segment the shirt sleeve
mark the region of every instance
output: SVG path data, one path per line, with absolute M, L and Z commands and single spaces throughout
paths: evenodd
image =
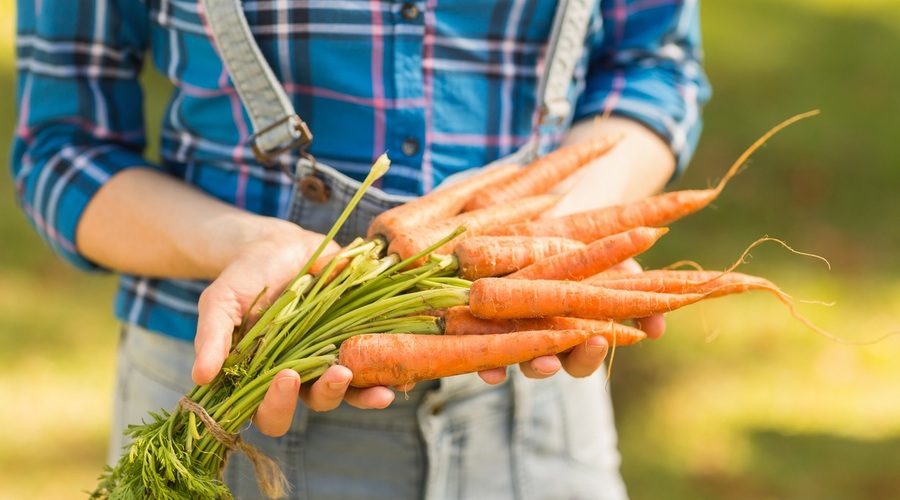
M 77 225 L 87 204 L 98 190 L 117 172 L 132 167 L 153 167 L 141 156 L 145 143 L 141 89 L 138 78 L 145 53 L 148 30 L 145 2 L 130 0 L 43 0 L 39 2 L 18 2 L 16 50 L 18 119 L 12 151 L 11 165 L 18 202 L 23 211 L 48 245 L 67 262 L 87 270 L 101 269 L 77 252 L 75 237 Z
M 609 111 L 642 122 L 666 140 L 676 157 L 675 179 L 684 171 L 692 156 L 702 128 L 701 109 L 710 96 L 711 90 L 702 66 L 702 52 L 699 15 L 699 0 L 648 2 L 637 0 L 601 2 L 601 22 L 594 25 L 584 89 L 575 108 L 574 118 L 578 120 Z

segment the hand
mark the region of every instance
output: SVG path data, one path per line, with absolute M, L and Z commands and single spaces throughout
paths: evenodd
M 544 356 L 519 365 L 521 370 L 528 378 L 545 378 L 556 374 L 560 369 L 564 369 L 572 377 L 588 377 L 600 368 L 608 352 L 609 345 L 605 338 L 597 336 L 590 339 L 569 351 L 555 356 Z M 657 339 L 663 335 L 666 325 L 664 316 L 662 314 L 633 320 L 634 326 L 644 331 L 650 339 Z M 506 367 L 479 372 L 479 376 L 488 384 L 498 384 L 506 379 Z M 632 258 L 614 267 L 616 269 L 631 272 L 641 272 L 641 266 Z
M 272 303 L 296 275 L 322 242 L 324 236 L 303 229 L 292 223 L 276 219 L 261 219 L 265 229 L 237 252 L 234 258 L 200 296 L 198 327 L 195 342 L 196 357 L 192 374 L 194 382 L 202 385 L 210 382 L 220 370 L 230 350 L 234 328 L 240 324 L 246 312 L 252 308 L 261 290 L 266 289 L 265 294 L 259 298 L 259 304 Z M 383 408 L 392 402 L 393 393 L 389 388 L 377 387 L 361 390 L 348 388 L 352 373 L 344 367 L 334 366 L 312 384 L 301 384 L 299 375 L 291 369 L 277 374 L 253 420 L 263 434 L 275 436 L 283 434 L 288 430 L 299 396 L 313 410 L 324 411 L 336 408 L 343 399 L 360 408 Z M 332 243 L 326 251 L 336 251 L 339 245 Z
M 600 368 L 607 354 L 609 346 L 604 337 L 599 336 L 590 338 L 567 352 L 552 356 L 543 356 L 519 365 L 522 372 L 526 377 L 538 379 L 549 377 L 556 374 L 562 368 L 571 376 L 580 378 L 589 376 Z M 506 367 L 479 372 L 479 376 L 488 384 L 496 384 L 504 381 L 507 373 Z
M 328 411 L 337 408 L 342 401 L 361 409 L 378 409 L 387 407 L 394 400 L 394 392 L 386 387 L 374 387 L 362 389 L 350 387 L 352 372 L 344 366 L 336 365 L 331 367 L 321 376 L 310 384 L 302 384 L 298 373 L 289 369 L 279 372 L 274 379 L 254 417 L 253 422 L 264 435 L 273 436 L 280 436 L 288 431 L 299 397 L 312 411 Z
M 644 318 L 632 320 L 635 327 L 641 329 L 646 333 L 648 338 L 654 340 L 659 338 L 664 334 L 666 326 L 664 314 L 660 314 Z M 636 273 L 641 272 L 643 268 L 633 259 L 629 259 L 613 267 L 613 270 L 619 270 Z
M 585 120 L 575 124 L 565 137 L 563 143 L 577 142 L 599 133 L 621 134 L 624 138 L 612 151 L 593 161 L 556 187 L 555 192 L 563 194 L 562 199 L 544 216 L 553 217 L 642 198 L 661 190 L 674 171 L 675 159 L 667 144 L 644 125 L 623 117 L 611 116 L 602 121 Z M 563 369 L 573 377 L 587 377 L 601 367 L 608 350 L 607 342 L 601 337 L 594 337 L 566 353 L 556 356 L 544 356 L 520 365 L 522 372 L 530 378 L 545 378 Z M 660 338 L 665 329 L 665 322 L 662 314 L 634 321 L 635 326 L 646 332 L 650 339 Z M 493 384 L 501 382 L 507 377 L 505 367 L 478 373 L 484 381 Z M 626 270 L 641 271 L 640 266 L 633 259 L 619 265 Z

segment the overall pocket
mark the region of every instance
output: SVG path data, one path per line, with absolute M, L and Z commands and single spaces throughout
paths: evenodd
M 317 163 L 314 167 L 307 159 L 301 159 L 296 166 L 295 175 L 298 180 L 294 185 L 287 219 L 306 229 L 324 234 L 328 232 L 359 188 L 361 183 L 322 163 Z M 373 218 L 384 211 L 411 200 L 414 197 L 391 195 L 371 186 L 335 236 L 335 241 L 342 246 L 347 244 L 357 237 L 365 237 L 369 225 Z M 314 193 L 310 196 L 303 183 L 308 181 L 317 182 L 321 183 L 316 185 Z M 316 180 L 307 179 L 308 175 Z

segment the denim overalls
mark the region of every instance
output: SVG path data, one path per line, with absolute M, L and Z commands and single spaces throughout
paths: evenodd
M 360 410 L 345 404 L 331 412 L 313 412 L 299 404 L 290 431 L 281 438 L 264 437 L 250 425 L 241 436 L 278 462 L 291 485 L 290 498 L 349 500 L 362 498 L 391 500 L 620 499 L 627 497 L 619 472 L 619 460 L 611 405 L 602 370 L 587 378 L 575 379 L 563 373 L 543 380 L 528 379 L 511 366 L 507 382 L 492 387 L 473 374 L 421 383 L 407 393 L 400 393 L 386 410 Z M 110 463 L 116 462 L 124 442 L 120 430 L 145 417 L 148 410 L 171 409 L 193 386 L 190 375 L 195 351 L 190 343 L 127 325 L 120 349 L 117 393 Z M 221 51 L 229 67 L 251 68 L 234 79 L 238 89 L 251 84 L 254 103 L 246 103 L 257 131 L 280 118 L 288 107 L 274 78 L 263 82 L 257 75 L 271 76 L 242 20 L 236 0 L 202 0 L 218 43 L 235 49 Z M 296 185 L 288 218 L 306 229 L 326 233 L 354 193 L 359 184 L 325 165 L 300 160 L 295 174 L 299 180 L 313 173 L 328 189 L 325 201 L 309 200 Z M 565 45 L 565 20 L 557 20 L 551 45 L 553 56 L 547 65 L 562 65 L 564 69 L 549 69 L 542 88 L 549 114 L 567 114 L 566 103 L 546 97 L 564 94 L 577 55 L 555 47 Z M 341 244 L 365 232 L 371 217 L 408 199 L 372 189 L 366 194 L 336 238 Z M 236 499 L 261 498 L 251 464 L 241 453 L 232 453 L 224 477 Z M 255 136 L 262 151 L 302 138 L 283 122 Z M 590 1 L 572 1 L 560 7 L 557 16 L 585 23 Z M 535 155 L 536 143 L 519 150 L 516 158 L 523 163 Z M 265 102 L 266 92 L 279 97 Z

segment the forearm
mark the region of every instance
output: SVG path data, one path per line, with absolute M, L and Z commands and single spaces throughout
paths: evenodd
M 610 113 L 616 116 L 627 117 L 645 125 L 663 138 L 676 157 L 676 176 L 683 172 L 693 156 L 702 128 L 702 108 L 710 97 L 711 89 L 702 65 L 702 46 L 700 33 L 699 2 L 675 1 L 660 3 L 622 0 L 616 9 L 602 9 L 602 28 L 591 39 L 591 48 L 584 89 L 573 113 L 576 121 Z
M 560 186 L 559 191 L 565 196 L 553 210 L 554 214 L 568 213 L 638 199 L 661 191 L 673 175 L 675 168 L 675 158 L 668 144 L 659 136 L 641 123 L 624 117 L 611 116 L 605 119 L 585 120 L 574 125 L 564 139 L 564 144 L 582 141 L 599 134 L 621 135 L 621 140 L 611 151 L 580 170 Z
M 301 229 L 288 222 L 247 212 L 220 201 L 179 180 L 149 168 L 131 168 L 117 173 L 98 191 L 88 204 L 78 225 L 76 235 L 76 246 L 84 256 L 102 266 L 132 274 L 181 278 L 213 279 L 252 242 L 275 240 L 281 237 L 287 240 Z

